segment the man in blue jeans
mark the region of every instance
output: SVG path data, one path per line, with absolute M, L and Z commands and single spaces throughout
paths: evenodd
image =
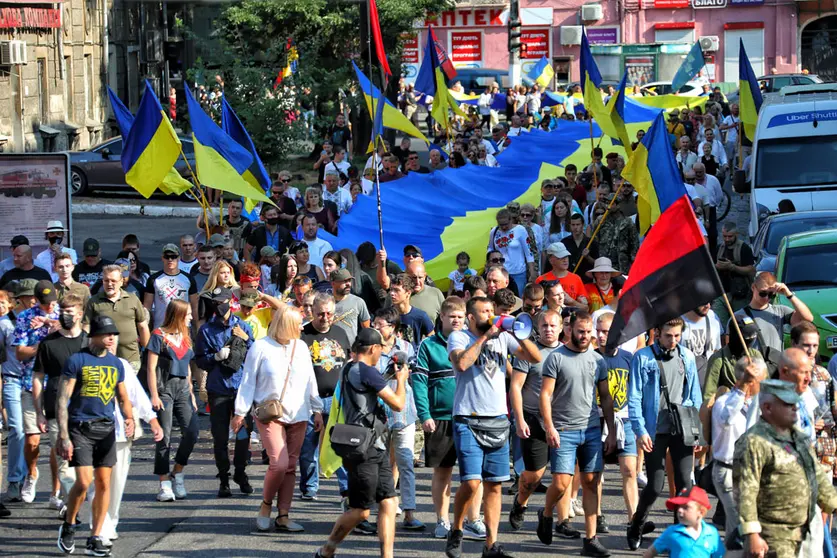
M 603 558 L 611 555 L 596 537 L 599 500 L 597 488 L 603 467 L 603 453 L 610 453 L 616 446 L 613 403 L 608 386 L 608 372 L 605 359 L 591 347 L 593 331 L 593 319 L 586 311 L 570 315 L 571 336 L 568 342 L 551 353 L 543 363 L 540 408 L 550 452 L 552 483 L 547 491 L 545 508 L 539 511 L 537 534 L 540 541 L 549 546 L 553 539 L 552 518 L 554 508 L 571 484 L 577 461 L 583 489 L 583 503 L 586 536 L 583 540 L 582 555 Z M 597 392 L 609 434 L 602 448 L 602 430 L 596 402 Z
M 484 482 L 484 505 L 486 536 L 482 558 L 504 558 L 509 556 L 497 542 L 498 529 L 501 510 L 501 483 L 510 479 L 508 434 L 509 428 L 505 383 L 509 354 L 534 364 L 541 361 L 541 355 L 536 345 L 529 340 L 518 341 L 510 334 L 501 330 L 493 321 L 494 305 L 487 297 L 472 297 L 467 304 L 468 330 L 452 331 L 446 344 L 456 379 L 453 413 L 453 438 L 459 464 L 460 486 L 456 493 L 454 505 L 454 522 L 447 538 L 446 555 L 450 558 L 460 558 L 465 515 L 480 484 Z

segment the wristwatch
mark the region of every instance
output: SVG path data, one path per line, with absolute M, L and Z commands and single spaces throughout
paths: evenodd
M 796 294 L 792 291 L 785 297 L 789 300 L 793 299 L 795 295 Z

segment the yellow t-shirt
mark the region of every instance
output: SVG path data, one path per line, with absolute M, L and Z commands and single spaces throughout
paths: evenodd
M 272 308 L 268 307 L 265 308 L 257 309 L 252 312 L 246 318 L 239 310 L 239 312 L 234 313 L 250 326 L 254 336 L 254 340 L 260 339 L 266 336 L 272 319 Z

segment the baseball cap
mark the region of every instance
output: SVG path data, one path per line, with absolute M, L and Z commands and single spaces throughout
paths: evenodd
M 260 251 L 260 255 L 263 257 L 271 257 L 276 256 L 277 252 L 273 247 L 269 246 L 263 246 Z
M 796 392 L 795 384 L 782 380 L 766 379 L 761 382 L 760 387 L 761 393 L 773 395 L 782 401 L 788 404 L 797 404 L 802 397 Z
M 48 221 L 47 227 L 45 233 L 57 232 L 65 232 L 66 230 L 61 221 L 57 220 Z
M 130 273 L 130 260 L 126 258 L 120 258 L 114 261 L 114 265 L 118 265 L 118 266 L 122 267 L 122 277 L 124 278 L 129 277 Z
M 27 237 L 23 235 L 15 235 L 11 240 L 10 244 L 12 248 L 15 248 L 22 245 L 29 245 L 29 241 Z
M 745 339 L 751 339 L 757 337 L 759 330 L 758 326 L 753 319 L 745 315 L 746 316 L 741 316 L 736 319 L 738 326 L 741 331 L 742 335 Z
M 548 255 L 553 256 L 560 259 L 560 258 L 569 257 L 570 253 L 564 244 L 559 242 L 557 242 L 548 246 L 546 251 Z
M 383 345 L 383 340 L 381 334 L 373 328 L 362 328 L 358 334 L 353 346 L 358 348 L 375 345 Z
M 683 490 L 676 496 L 667 500 L 666 503 L 666 508 L 670 511 L 675 511 L 678 507 L 686 505 L 691 501 L 694 501 L 707 509 L 712 508 L 707 494 L 704 489 L 694 485 L 692 488 Z
M 422 250 L 418 247 L 414 245 L 410 244 L 404 247 L 403 253 L 406 255 L 407 253 L 414 252 L 418 254 L 419 256 L 423 256 Z
M 23 279 L 16 282 L 17 283 L 17 287 L 14 292 L 16 297 L 25 296 L 35 296 L 35 289 L 38 281 L 34 279 Z
M 98 241 L 94 238 L 89 238 L 84 241 L 83 246 L 83 254 L 85 257 L 90 256 L 98 256 L 100 249 L 100 245 Z
M 254 293 L 246 293 L 240 298 L 239 303 L 242 306 L 253 308 L 258 304 L 258 296 Z
M 342 268 L 335 270 L 331 272 L 329 277 L 331 282 L 340 282 L 350 280 L 354 278 L 351 273 L 348 269 Z
M 162 252 L 163 256 L 167 253 L 172 253 L 178 255 L 176 256 L 180 256 L 180 251 L 179 247 L 175 244 L 171 243 L 170 243 L 163 245 Z
M 232 290 L 228 288 L 224 287 L 216 287 L 215 289 L 205 295 L 212 300 L 218 302 L 223 302 L 232 299 Z
M 119 331 L 115 323 L 111 317 L 104 315 L 98 315 L 93 318 L 90 327 L 90 335 L 91 337 L 110 334 L 119 334 Z
M 39 280 L 35 286 L 34 291 L 34 295 L 40 304 L 46 304 L 57 301 L 57 293 L 54 284 L 48 280 Z
M 226 241 L 225 237 L 221 234 L 216 233 L 210 236 L 209 246 L 213 248 L 219 247 L 223 247 L 226 245 Z

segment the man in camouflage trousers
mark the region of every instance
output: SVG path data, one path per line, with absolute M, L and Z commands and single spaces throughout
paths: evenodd
M 597 237 L 599 245 L 599 256 L 610 258 L 614 266 L 618 269 L 626 271 L 630 269 L 639 247 L 638 231 L 631 219 L 624 216 L 619 204 L 614 203 L 611 207 L 609 212 L 604 216 L 604 222 L 599 230 Z M 606 198 L 608 205 L 614 194 L 610 194 Z M 597 222 L 592 223 L 592 229 L 595 230 Z
M 818 506 L 826 513 L 832 513 L 837 506 L 837 495 L 827 474 L 817 464 L 810 440 L 802 431 L 795 427 L 799 396 L 793 383 L 777 380 L 763 380 L 759 397 L 761 419 L 736 442 L 734 458 L 734 496 L 739 501 L 740 531 L 745 540 L 745 555 L 760 558 L 765 558 L 769 552 L 779 558 L 796 558 Z

